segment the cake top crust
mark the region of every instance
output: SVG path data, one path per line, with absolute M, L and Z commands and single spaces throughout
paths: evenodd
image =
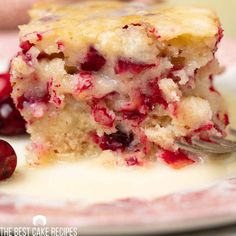
M 82 1 L 75 3 L 61 1 L 54 3 L 43 1 L 36 4 L 30 13 L 31 17 L 31 22 L 27 25 L 20 26 L 22 36 L 26 35 L 35 31 L 42 32 L 46 32 L 53 31 L 54 34 L 60 36 L 66 41 L 77 40 L 78 42 L 82 39 L 92 41 L 98 39 L 100 35 L 105 33 L 109 36 L 118 29 L 126 28 L 126 25 L 133 24 L 135 25 L 144 24 L 155 28 L 156 32 L 159 36 L 160 41 L 173 39 L 183 35 L 200 38 L 216 37 L 219 25 L 219 21 L 214 12 L 209 9 L 186 7 L 164 7 L 157 3 L 147 4 L 137 2 L 105 0 L 96 1 L 92 0 L 90 1 Z

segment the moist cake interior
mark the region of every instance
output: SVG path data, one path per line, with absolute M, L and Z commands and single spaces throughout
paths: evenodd
M 219 92 L 214 88 L 213 77 L 222 71 L 215 56 L 219 41 L 222 37 L 222 30 L 216 16 L 209 10 L 194 8 L 163 8 L 153 5 L 134 4 L 111 0 L 111 5 L 104 7 L 104 1 L 90 1 L 70 5 L 39 3 L 31 12 L 31 23 L 20 27 L 21 50 L 12 63 L 13 98 L 17 107 L 26 119 L 32 142 L 28 149 L 34 156 L 33 162 L 37 163 L 43 158 L 60 156 L 75 157 L 97 155 L 106 150 L 113 152 L 119 161 L 127 165 L 142 165 L 147 161 L 161 159 L 177 168 L 196 162 L 195 156 L 178 148 L 176 140 L 191 143 L 192 138 L 198 138 L 209 141 L 211 135 L 225 136 L 225 128 L 228 124 L 228 115 Z

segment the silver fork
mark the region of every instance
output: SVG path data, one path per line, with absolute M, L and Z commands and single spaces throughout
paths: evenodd
M 208 141 L 203 141 L 198 139 L 194 139 L 192 140 L 192 144 L 190 144 L 186 142 L 178 141 L 177 144 L 181 149 L 195 153 L 200 153 L 219 154 L 227 154 L 231 153 L 236 152 L 236 141 L 233 141 L 225 139 L 215 136 L 211 136 L 210 139 L 215 142 L 214 143 L 206 142 Z M 236 137 L 236 129 L 229 129 L 229 132 L 232 136 Z

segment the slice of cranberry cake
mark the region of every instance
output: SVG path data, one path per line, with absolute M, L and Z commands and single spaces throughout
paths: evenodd
M 139 2 L 116 1 L 82 1 L 75 3 L 56 3 L 37 3 L 31 12 L 31 22 L 27 25 L 20 26 L 20 44 L 21 50 L 13 61 L 11 70 L 13 90 L 12 96 L 17 107 L 26 120 L 32 141 L 31 150 L 37 158 L 63 156 L 67 158 L 96 155 L 106 150 L 110 150 L 118 158 L 128 165 L 141 165 L 147 160 L 161 159 L 177 168 L 194 162 L 189 154 L 178 148 L 175 141 L 184 140 L 191 143 L 193 136 L 207 141 L 211 135 L 223 136 L 228 122 L 228 116 L 220 95 L 213 85 L 213 77 L 221 71 L 215 56 L 216 49 L 223 33 L 218 19 L 214 13 L 207 9 L 174 7 L 168 8 L 155 4 L 146 5 Z

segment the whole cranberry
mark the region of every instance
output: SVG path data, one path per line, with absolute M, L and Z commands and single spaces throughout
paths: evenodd
M 0 102 L 9 97 L 12 90 L 10 82 L 10 74 L 8 73 L 3 73 L 5 74 L 0 74 Z
M 12 135 L 24 134 L 26 131 L 25 125 L 25 121 L 22 117 L 18 110 L 16 109 L 14 104 L 11 98 L 10 97 L 4 100 L 5 101 L 0 102 L 0 134 L 9 136 Z
M 0 140 L 0 181 L 4 180 L 10 177 L 11 177 L 15 170 L 17 165 L 17 157 L 15 152 L 13 148 L 10 144 L 3 140 Z
M 25 126 L 25 122 L 18 110 L 16 109 L 12 99 L 10 96 L 12 89 L 10 81 L 10 76 L 9 72 L 4 74 L 0 74 L 0 135 L 15 135 L 22 134 L 26 132 Z

